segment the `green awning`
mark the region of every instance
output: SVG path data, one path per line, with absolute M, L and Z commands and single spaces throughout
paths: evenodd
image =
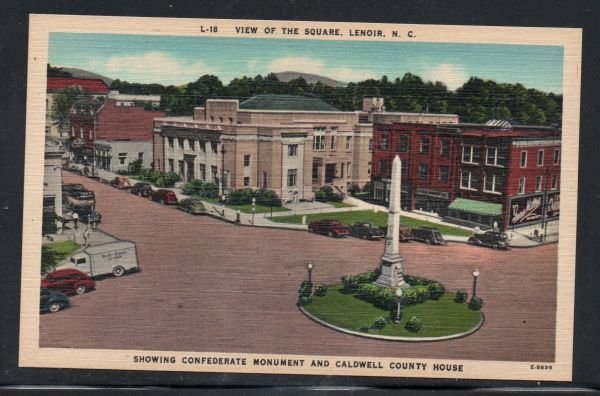
M 481 201 L 462 198 L 456 198 L 448 207 L 449 210 L 455 210 L 483 215 L 492 216 L 502 216 L 502 205 L 495 203 L 490 203 Z

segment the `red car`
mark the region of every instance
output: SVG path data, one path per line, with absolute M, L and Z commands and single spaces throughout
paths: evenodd
M 338 220 L 326 219 L 321 220 L 313 222 L 308 225 L 308 232 L 315 233 L 327 235 L 330 237 L 339 237 L 349 235 L 350 231 L 348 227 L 342 224 Z
M 41 283 L 41 287 L 60 291 L 66 294 L 82 294 L 89 290 L 95 289 L 95 281 L 90 277 L 84 273 L 76 269 L 61 269 L 48 274 L 45 279 L 42 279 Z
M 172 191 L 164 189 L 160 189 L 152 193 L 151 197 L 150 197 L 152 201 L 159 202 L 166 205 L 169 204 L 177 204 L 178 200 L 175 193 Z

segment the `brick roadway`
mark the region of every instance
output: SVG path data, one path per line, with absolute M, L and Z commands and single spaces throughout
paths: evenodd
M 41 315 L 40 346 L 112 349 L 171 350 L 368 356 L 506 360 L 525 361 L 550 361 L 554 360 L 556 269 L 557 246 L 549 245 L 528 249 L 515 249 L 505 252 L 459 244 L 436 247 L 414 242 L 400 245 L 407 273 L 441 280 L 448 290 L 463 288 L 470 291 L 472 286 L 471 269 L 478 267 L 481 273 L 478 283 L 478 293 L 485 301 L 486 322 L 479 331 L 465 338 L 441 342 L 407 343 L 374 340 L 343 334 L 318 325 L 299 312 L 295 306 L 297 287 L 307 276 L 306 264 L 310 258 L 314 263 L 313 282 L 337 282 L 342 275 L 359 273 L 376 267 L 383 250 L 383 243 L 348 238 L 336 240 L 304 232 L 235 226 L 207 217 L 196 217 L 65 172 L 64 182 L 82 182 L 96 192 L 98 210 L 104 215 L 101 229 L 119 238 L 136 241 L 142 271 L 119 278 L 99 280 L 96 291 L 72 298 L 72 308 L 53 314 Z

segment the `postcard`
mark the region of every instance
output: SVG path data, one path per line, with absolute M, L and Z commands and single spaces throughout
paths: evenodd
M 581 29 L 486 26 L 463 26 L 47 15 L 30 16 L 19 367 L 432 378 L 570 381 L 572 368 L 581 47 Z

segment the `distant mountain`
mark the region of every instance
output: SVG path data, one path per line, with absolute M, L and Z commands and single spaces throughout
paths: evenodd
M 95 73 L 85 70 L 76 68 L 68 67 L 61 67 L 62 70 L 71 74 L 73 78 L 92 79 L 101 79 L 110 87 L 113 81 L 111 78 Z
M 335 87 L 346 87 L 347 83 L 336 80 L 318 75 L 314 74 L 306 73 L 291 71 L 286 71 L 284 72 L 274 73 L 280 81 L 287 82 L 302 77 L 306 82 L 310 84 L 314 84 L 319 81 L 323 84 L 328 86 Z

